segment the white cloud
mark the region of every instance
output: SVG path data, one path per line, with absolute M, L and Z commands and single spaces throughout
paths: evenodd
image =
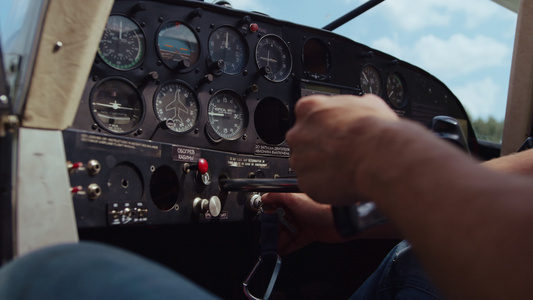
M 463 86 L 459 87 L 452 87 L 451 89 L 461 102 L 474 120 L 480 117 L 485 118 L 488 116 L 492 116 L 499 120 L 503 120 L 505 115 L 505 99 L 502 100 L 500 95 L 501 89 L 491 77 L 487 77 L 479 81 L 469 82 Z
M 421 38 L 414 46 L 414 52 L 420 57 L 422 64 L 426 66 L 430 70 L 441 73 L 450 73 L 467 74 L 487 67 L 498 66 L 502 65 L 506 56 L 510 53 L 510 49 L 505 45 L 489 37 L 483 36 L 478 36 L 470 38 L 462 34 L 455 34 L 446 40 L 440 39 L 432 35 L 428 35 Z
M 501 7 L 491 1 L 483 0 L 398 0 L 394 1 L 387 1 L 382 4 L 384 7 L 384 12 L 392 23 L 400 27 L 404 30 L 415 31 L 413 30 L 425 29 L 429 26 L 435 26 L 442 27 L 450 25 L 453 21 L 457 21 L 457 13 L 461 14 L 459 20 L 465 21 L 464 25 L 470 28 L 477 26 L 483 22 L 489 20 L 494 17 L 498 17 L 501 13 Z
M 376 40 L 372 43 L 372 47 L 388 53 L 418 66 L 439 77 L 453 78 L 458 76 L 467 74 L 490 67 L 499 66 L 503 66 L 506 62 L 505 60 L 511 52 L 511 48 L 497 41 L 492 38 L 480 35 L 472 38 L 466 36 L 462 34 L 455 34 L 447 39 L 442 39 L 431 34 L 422 37 L 412 45 L 404 46 L 398 42 L 398 38 L 383 38 Z

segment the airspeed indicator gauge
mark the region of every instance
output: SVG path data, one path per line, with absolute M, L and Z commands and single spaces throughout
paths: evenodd
M 378 71 L 374 66 L 370 65 L 366 65 L 361 71 L 360 76 L 360 84 L 362 92 L 366 94 L 372 94 L 380 96 L 382 88 L 381 77 Z
M 387 81 L 387 96 L 392 106 L 396 108 L 402 108 L 406 103 L 405 92 L 402 79 L 398 73 L 393 73 L 388 76 Z
M 166 122 L 166 126 L 170 131 L 178 133 L 185 133 L 193 129 L 198 118 L 199 105 L 198 100 L 194 92 L 186 83 L 178 81 L 172 81 L 163 84 L 157 91 L 154 97 L 154 110 L 159 121 L 162 122 Z
M 256 62 L 259 69 L 268 80 L 275 82 L 280 82 L 284 80 L 289 76 L 292 69 L 292 58 L 290 50 L 288 46 L 278 35 L 268 34 L 261 38 L 256 47 Z
M 231 90 L 222 90 L 213 95 L 208 104 L 208 118 L 209 124 L 215 133 L 223 139 L 230 140 L 236 140 L 242 136 L 247 125 L 248 115 L 246 108 L 240 96 L 235 92 Z
M 128 70 L 137 67 L 142 61 L 146 48 L 146 44 L 143 32 L 139 26 L 132 20 L 124 16 L 118 15 L 111 15 L 106 24 L 103 35 L 99 43 L 98 54 L 103 61 L 108 65 L 116 69 L 123 70 Z

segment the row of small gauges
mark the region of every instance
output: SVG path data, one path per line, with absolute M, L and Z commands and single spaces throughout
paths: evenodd
M 113 76 L 100 80 L 92 89 L 89 103 L 92 114 L 99 126 L 112 133 L 121 134 L 127 134 L 137 130 L 145 118 L 145 102 L 142 94 L 132 82 L 122 77 Z M 153 101 L 153 109 L 161 127 L 178 134 L 184 134 L 196 129 L 201 109 L 197 95 L 189 84 L 180 80 L 171 80 L 161 84 L 155 93 Z M 247 106 L 241 96 L 233 90 L 223 89 L 213 94 L 210 98 L 207 105 L 207 119 L 206 132 L 213 141 L 230 140 L 236 140 L 244 134 L 249 119 Z M 257 133 L 264 141 L 270 144 L 278 144 L 283 142 L 285 132 L 288 128 L 289 112 L 283 101 L 270 97 L 261 100 L 255 109 L 254 121 Z M 265 118 L 275 112 L 278 118 Z M 272 133 L 272 128 L 280 128 L 279 132 Z
M 398 72 L 394 72 L 387 75 L 385 90 L 383 87 L 383 83 L 382 78 L 377 68 L 372 65 L 365 65 L 362 69 L 360 75 L 360 84 L 362 92 L 366 94 L 374 94 L 384 98 L 383 92 L 386 91 L 386 100 L 387 98 L 394 109 L 401 109 L 405 107 L 407 103 L 407 99 L 404 85 L 402 77 Z
M 146 51 L 146 40 L 142 29 L 136 22 L 129 18 L 121 15 L 112 15 L 108 20 L 99 46 L 98 55 L 110 67 L 120 70 L 129 70 L 139 67 L 143 62 Z M 157 50 L 159 58 L 164 65 L 173 70 L 190 70 L 198 61 L 200 57 L 200 45 L 197 35 L 189 26 L 176 20 L 163 23 L 158 30 L 156 38 Z M 248 58 L 248 48 L 244 36 L 237 30 L 230 26 L 220 26 L 211 33 L 208 42 L 209 59 L 214 68 L 226 74 L 233 75 L 241 73 L 245 69 Z M 275 82 L 281 82 L 289 76 L 292 66 L 292 59 L 290 51 L 286 43 L 277 35 L 269 34 L 262 37 L 256 47 L 255 55 L 257 65 L 268 80 Z M 257 30 L 257 25 L 253 25 L 250 30 Z

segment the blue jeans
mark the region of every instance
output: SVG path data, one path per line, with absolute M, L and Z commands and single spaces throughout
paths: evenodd
M 7 264 L 0 269 L 0 299 L 19 300 L 47 299 L 60 300 L 68 300 L 111 299 L 116 300 L 159 299 L 218 299 L 218 298 L 167 268 L 136 255 L 110 246 L 84 242 L 79 244 L 68 244 L 50 247 L 26 255 Z
M 444 299 L 430 281 L 426 273 L 422 269 L 418 261 L 414 255 L 408 242 L 404 240 L 391 250 L 378 268 L 363 284 L 352 296 L 350 300 L 429 300 Z

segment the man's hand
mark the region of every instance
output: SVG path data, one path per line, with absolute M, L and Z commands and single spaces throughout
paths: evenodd
M 369 149 L 374 149 L 381 146 L 374 144 L 380 142 L 374 131 L 378 124 L 398 121 L 398 117 L 386 104 L 381 98 L 373 95 L 366 95 L 362 97 L 352 96 L 330 96 L 314 95 L 299 100 L 295 106 L 296 123 L 293 128 L 289 130 L 286 136 L 287 141 L 291 148 L 291 154 L 290 163 L 297 173 L 300 188 L 315 200 L 322 203 L 330 203 L 336 205 L 343 205 L 354 203 L 359 196 L 354 186 L 360 163 L 365 161 Z
M 333 217 L 330 205 L 317 203 L 304 194 L 269 193 L 262 196 L 262 201 L 264 206 L 274 208 L 281 207 L 286 211 L 285 218 L 298 231 L 293 233 L 282 225 L 279 237 L 279 252 L 283 255 L 293 252 L 315 241 L 335 243 L 333 242 L 341 242 L 346 240 L 339 235 L 334 226 Z

